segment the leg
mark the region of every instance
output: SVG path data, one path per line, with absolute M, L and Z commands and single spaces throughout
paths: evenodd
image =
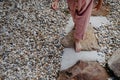
M 88 25 L 89 19 L 91 14 L 93 2 L 93 0 L 78 0 L 77 2 L 74 0 L 68 0 L 68 5 L 70 9 L 70 12 L 73 18 L 73 20 L 75 24 L 75 30 L 74 34 L 75 44 L 75 48 L 76 52 L 79 52 L 81 49 L 80 40 L 82 39 L 83 40 L 84 35 L 86 28 Z M 71 1 L 73 2 L 70 2 Z
M 75 23 L 76 27 L 75 25 L 75 31 L 74 35 L 75 39 L 81 40 L 82 39 L 83 41 L 84 34 L 86 30 L 86 28 L 88 25 L 91 14 L 92 10 L 93 2 L 93 0 L 84 0 L 83 3 L 82 7 L 81 5 L 81 10 L 80 11 L 76 10 L 75 15 Z M 83 0 L 79 0 L 79 3 L 83 2 L 81 1 Z

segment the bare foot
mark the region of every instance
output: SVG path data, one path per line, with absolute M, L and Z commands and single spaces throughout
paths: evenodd
M 75 44 L 75 50 L 76 52 L 80 52 L 82 47 L 80 43 L 80 39 L 78 42 L 76 39 Z
M 57 0 L 53 2 L 52 5 L 51 5 L 54 10 L 57 10 L 58 8 L 58 1 Z

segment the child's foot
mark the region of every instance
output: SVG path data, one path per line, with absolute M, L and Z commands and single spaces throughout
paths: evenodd
M 80 43 L 80 39 L 78 42 L 76 39 L 75 44 L 75 50 L 76 52 L 80 52 L 82 47 Z

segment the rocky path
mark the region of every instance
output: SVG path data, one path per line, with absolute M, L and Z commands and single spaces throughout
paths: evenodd
M 88 50 L 86 51 L 82 51 L 79 53 L 75 53 L 74 49 L 70 48 L 68 48 L 64 49 L 64 56 L 63 54 L 61 65 L 62 63 L 61 69 L 64 73 L 64 69 L 66 72 L 68 68 L 72 67 L 73 68 L 69 70 L 68 71 L 74 71 L 71 73 L 77 73 L 77 71 L 71 70 L 74 69 L 75 68 L 74 64 L 76 64 L 76 62 L 80 60 L 85 61 L 98 61 L 98 62 L 103 64 L 103 67 L 105 63 L 113 63 L 109 66 L 115 68 L 111 70 L 115 71 L 116 74 L 119 75 L 118 73 L 120 72 L 118 67 L 117 69 L 117 66 L 118 66 L 120 56 L 118 55 L 120 52 L 119 53 L 120 45 L 120 35 L 119 37 L 120 31 L 120 27 L 119 23 L 120 21 L 119 17 L 120 17 L 118 14 L 120 14 L 120 10 L 119 12 L 120 7 L 117 5 L 120 5 L 120 2 L 116 3 L 113 1 L 106 1 L 110 4 L 110 12 L 104 13 L 104 12 L 102 9 L 103 13 L 101 12 L 96 16 L 92 16 L 90 20 L 91 26 L 95 29 L 91 32 L 90 33 L 91 29 L 88 29 L 87 33 L 88 37 L 87 36 L 88 41 L 85 39 L 86 40 L 82 41 L 82 44 L 88 45 L 82 48 L 85 48 L 82 50 Z M 63 45 L 64 43 L 66 47 L 72 47 L 68 44 L 73 44 L 73 41 L 71 39 L 71 33 L 69 33 L 72 29 L 74 24 L 73 23 L 71 19 L 70 17 L 70 19 L 66 28 L 65 30 L 69 34 L 65 37 L 69 39 L 67 39 L 63 40 Z M 97 43 L 99 46 L 99 50 L 94 50 L 93 46 L 94 47 L 96 47 Z M 110 80 L 118 80 L 118 78 L 110 78 Z M 97 42 L 94 40 L 93 36 L 97 38 Z M 114 53 L 114 55 L 110 61 L 109 58 L 113 55 Z M 95 34 L 93 35 L 91 37 L 91 34 Z M 77 66 L 80 67 L 82 68 L 82 66 Z M 116 67 L 113 65 L 117 65 Z M 65 78 L 63 75 L 63 79 Z M 109 9 L 107 10 L 108 12 L 109 10 Z M 96 15 L 96 13 L 93 14 Z M 60 80 L 62 80 L 61 77 Z M 116 52 L 117 49 L 117 54 Z M 104 7 L 103 9 L 105 9 Z M 73 47 L 73 45 L 71 46 Z M 115 57 L 116 55 L 116 59 Z M 76 78 L 75 80 L 77 80 Z M 88 80 L 87 78 L 86 80 Z M 108 61 L 109 59 L 109 62 Z
M 65 33 L 64 34 L 65 26 L 69 18 L 69 16 L 65 16 L 68 14 L 66 8 L 65 1 L 61 0 L 60 5 L 60 9 L 56 11 L 52 10 L 50 6 L 52 1 L 50 0 L 0 0 L 0 79 L 3 80 L 56 80 L 58 72 L 59 72 L 60 68 L 60 63 L 62 55 L 63 49 L 64 48 L 61 44 L 60 42 L 63 37 L 64 37 Z M 112 5 L 110 15 L 107 16 L 107 17 L 113 25 L 108 25 L 111 27 L 105 26 L 106 27 L 102 26 L 100 28 L 96 28 L 98 35 L 100 45 L 109 45 L 104 49 L 100 51 L 104 53 L 105 53 L 109 56 L 119 47 L 120 40 L 119 36 L 120 32 L 119 23 L 120 23 L 119 18 L 120 9 L 119 4 L 120 6 L 120 1 L 115 0 L 114 2 L 112 0 L 108 1 L 108 2 Z M 104 36 L 108 36 L 108 37 L 104 39 L 108 39 L 103 43 L 103 37 L 106 37 Z M 104 35 L 104 31 L 107 31 L 106 35 Z M 106 42 L 110 40 L 109 44 Z

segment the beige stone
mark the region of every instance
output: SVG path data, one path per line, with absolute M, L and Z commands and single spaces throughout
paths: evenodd
M 84 40 L 81 40 L 82 49 L 80 50 L 98 50 L 99 48 L 99 44 L 98 46 L 97 40 L 95 36 L 93 27 L 90 25 L 89 25 L 85 34 Z M 65 36 L 61 42 L 63 46 L 67 48 L 71 48 L 74 47 L 74 43 L 73 34 L 73 30 L 69 33 L 67 33 L 69 34 Z
M 120 77 L 120 49 L 116 50 L 116 51 L 109 60 L 108 63 L 109 66 L 111 70 L 113 70 L 114 73 L 119 77 Z
M 75 65 L 71 67 L 66 70 L 61 71 L 57 80 L 107 80 L 109 77 L 105 69 L 96 62 L 90 62 L 78 61 Z
M 101 8 L 97 11 L 92 11 L 92 16 L 105 16 L 109 14 L 110 10 L 110 5 L 108 3 L 104 3 Z M 95 2 L 94 5 L 95 7 Z M 94 1 L 95 1 L 96 0 L 94 0 Z

